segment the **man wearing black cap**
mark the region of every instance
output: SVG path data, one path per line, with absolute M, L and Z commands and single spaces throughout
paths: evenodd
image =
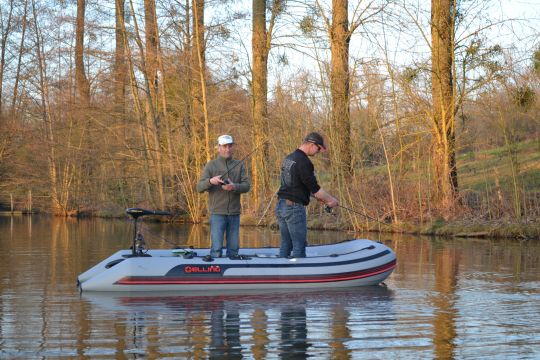
M 279 225 L 281 236 L 280 257 L 289 257 L 292 251 L 292 257 L 306 257 L 305 249 L 307 245 L 307 220 L 305 207 L 309 204 L 311 194 L 329 207 L 338 207 L 338 201 L 318 185 L 314 172 L 314 166 L 308 157 L 326 151 L 326 145 L 322 136 L 315 131 L 307 135 L 300 147 L 286 157 L 282 163 L 281 172 L 281 183 L 278 193 L 278 203 L 275 210 Z

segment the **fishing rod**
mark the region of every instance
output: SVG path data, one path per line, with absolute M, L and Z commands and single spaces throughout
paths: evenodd
M 268 140 L 266 140 L 258 146 L 256 147 L 238 162 L 233 166 L 229 169 L 221 176 L 221 180 L 222 180 L 224 185 L 226 185 L 230 183 L 228 179 L 225 179 L 225 176 L 237 166 L 242 163 L 256 151 L 261 147 L 270 141 Z
M 338 204 L 337 206 L 355 214 L 361 215 L 362 216 L 369 220 L 371 220 L 379 223 L 386 226 L 395 226 L 395 224 L 391 224 L 385 223 L 366 214 Z M 325 204 L 324 207 L 324 211 L 327 213 L 331 214 L 333 209 L 333 208 Z M 311 196 L 318 200 L 319 199 L 315 198 L 313 195 Z
M 397 226 L 397 224 L 391 223 L 386 223 L 372 217 L 366 214 L 352 209 L 338 204 L 337 207 L 339 207 L 344 209 L 348 211 L 362 216 L 369 220 L 375 221 L 376 222 L 382 225 L 393 227 Z M 328 205 L 324 205 L 324 211 L 330 213 L 332 213 L 332 209 Z
M 343 208 L 344 209 L 348 211 L 362 216 L 370 220 L 378 222 L 384 225 L 391 225 L 393 224 L 388 224 L 383 222 L 368 215 L 355 210 L 349 208 L 338 204 L 337 207 Z M 324 205 L 324 211 L 328 213 L 332 213 L 332 208 L 327 205 Z

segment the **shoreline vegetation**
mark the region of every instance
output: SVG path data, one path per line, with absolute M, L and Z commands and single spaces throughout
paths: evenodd
M 540 206 L 540 140 L 529 140 L 516 144 L 513 157 L 519 158 L 520 168 L 520 182 L 522 202 L 529 203 L 529 213 L 516 218 L 512 208 L 511 199 L 516 196 L 507 190 L 512 184 L 512 163 L 504 161 L 505 153 L 504 147 L 460 154 L 457 159 L 462 188 L 460 192 L 464 203 L 453 212 L 462 214 L 446 218 L 426 212 L 416 217 L 412 216 L 403 219 L 396 224 L 390 216 L 381 221 L 374 221 L 369 210 L 361 211 L 356 214 L 340 208 L 332 214 L 325 213 L 318 204 L 311 203 L 308 209 L 308 228 L 315 230 L 328 230 L 356 232 L 400 233 L 433 236 L 468 238 L 493 238 L 540 239 L 540 220 L 534 216 Z M 271 203 L 266 203 L 263 210 L 256 212 L 245 206 L 241 218 L 241 226 L 269 226 L 277 229 L 277 222 L 273 213 L 275 202 L 273 198 Z M 66 217 L 83 218 L 122 218 L 126 216 L 122 207 L 115 205 L 101 208 L 95 207 L 91 210 L 79 210 L 68 213 Z M 26 205 L 33 202 L 28 200 L 12 205 L 13 211 L 6 207 L 0 208 L 0 216 L 39 214 L 55 215 L 39 204 L 33 210 Z M 181 223 L 195 223 L 187 211 L 175 208 L 172 219 L 165 219 L 158 217 L 145 219 L 145 221 L 169 221 Z M 365 170 L 365 177 L 377 179 L 384 170 L 381 166 Z M 156 209 L 155 206 L 143 203 L 133 207 Z M 485 172 L 488 168 L 494 175 L 486 179 Z M 207 217 L 202 216 L 199 223 L 207 223 Z M 477 194 L 487 193 L 482 199 Z M 368 217 L 361 216 L 363 212 Z
M 423 223 L 405 222 L 397 224 L 390 223 L 386 224 L 370 221 L 358 230 L 353 229 L 350 224 L 343 220 L 335 220 L 332 215 L 322 215 L 318 216 L 312 216 L 308 221 L 308 229 L 313 230 L 342 231 L 354 233 L 398 233 L 414 235 L 465 238 L 500 238 L 530 240 L 540 240 L 540 221 L 536 219 L 509 219 L 485 220 L 464 219 L 446 220 L 439 218 Z M 278 230 L 276 219 L 267 215 L 264 220 L 252 215 L 241 215 L 241 226 L 252 227 L 268 227 Z M 156 222 L 168 222 L 186 224 L 193 224 L 188 215 L 179 215 L 165 220 L 160 217 L 144 219 L 143 221 Z M 125 218 L 126 216 L 123 212 L 113 213 L 98 213 L 92 214 L 81 214 L 76 218 L 92 218 L 115 219 Z M 27 216 L 32 214 L 21 211 L 0 211 L 0 216 Z M 34 214 L 53 216 L 53 214 L 41 213 Z M 202 223 L 207 225 L 207 218 Z
M 504 147 L 459 154 L 457 159 L 463 204 L 454 211 L 455 216 L 446 218 L 428 211 L 401 219 L 397 224 L 393 223 L 392 217 L 388 216 L 380 221 L 367 220 L 361 213 L 373 218 L 375 206 L 355 214 L 339 208 L 332 214 L 325 213 L 319 204 L 312 203 L 308 208 L 308 228 L 316 230 L 330 230 L 355 232 L 403 233 L 420 235 L 467 238 L 495 238 L 540 239 L 540 220 L 535 215 L 540 209 L 540 141 L 536 140 L 517 143 L 513 157 L 519 159 L 520 171 L 519 176 L 521 203 L 529 204 L 528 213 L 522 213 L 518 219 L 512 208 L 512 198 L 517 196 L 508 190 L 512 183 L 512 169 L 511 162 L 505 160 L 506 153 Z M 249 197 L 241 217 L 241 226 L 269 226 L 277 229 L 277 223 L 274 215 L 275 197 L 257 211 L 250 210 Z M 73 211 L 65 215 L 74 218 L 125 218 L 125 209 L 116 204 L 101 207 L 95 206 L 91 209 Z M 7 204 L 0 208 L 0 215 L 55 214 L 46 208 L 45 203 L 36 201 L 33 209 L 27 206 L 33 201 L 25 198 L 24 193 L 18 196 L 24 200 L 12 203 L 13 213 Z M 171 220 L 158 217 L 145 219 L 145 221 L 169 221 L 181 223 L 195 223 L 187 211 L 177 207 L 170 209 L 174 215 Z M 369 168 L 363 172 L 366 178 L 380 179 L 383 166 Z M 159 210 L 154 206 L 144 202 L 128 207 L 140 207 Z M 207 222 L 207 217 L 201 216 L 199 223 Z M 485 177 L 486 169 L 493 174 L 489 177 Z

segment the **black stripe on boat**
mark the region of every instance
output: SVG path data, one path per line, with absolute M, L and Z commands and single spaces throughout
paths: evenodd
M 209 265 L 184 264 L 178 265 L 170 269 L 164 276 L 167 277 L 174 277 L 190 275 L 205 275 L 211 273 L 224 273 L 226 270 L 236 268 L 284 268 L 321 267 L 326 267 L 353 264 L 373 260 L 385 256 L 391 252 L 388 250 L 384 250 L 376 254 L 357 259 L 342 261 L 327 262 L 305 263 L 270 264 L 259 264 L 249 263 L 231 264 Z M 219 266 L 220 271 L 212 271 L 212 266 Z M 208 268 L 208 271 L 204 271 L 203 268 Z M 202 269 L 197 272 L 196 268 Z M 186 268 L 189 268 L 188 272 L 186 272 Z
M 250 284 L 273 283 L 277 284 L 282 283 L 317 283 L 347 281 L 365 278 L 386 272 L 392 270 L 396 265 L 396 259 L 384 265 L 358 271 L 330 274 L 304 275 L 285 275 L 281 276 L 277 275 L 235 276 L 230 276 L 224 277 L 220 276 L 198 277 L 148 276 L 131 276 L 125 277 L 116 282 L 117 285 L 180 285 L 203 284 Z

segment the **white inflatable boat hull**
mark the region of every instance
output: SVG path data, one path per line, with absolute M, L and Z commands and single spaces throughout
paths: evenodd
M 396 254 L 385 245 L 377 242 L 357 239 L 330 245 L 309 246 L 306 250 L 307 258 L 277 258 L 278 248 L 251 248 L 241 249 L 239 254 L 248 259 L 232 260 L 228 258 L 216 258 L 211 262 L 204 261 L 203 257 L 209 254 L 209 249 L 191 249 L 198 255 L 191 258 L 186 258 L 174 254 L 172 250 L 149 250 L 145 257 L 129 257 L 131 250 L 121 250 L 80 275 L 77 280 L 81 291 L 188 291 L 239 290 L 309 288 L 331 288 L 376 285 L 385 280 L 392 272 L 396 265 Z

